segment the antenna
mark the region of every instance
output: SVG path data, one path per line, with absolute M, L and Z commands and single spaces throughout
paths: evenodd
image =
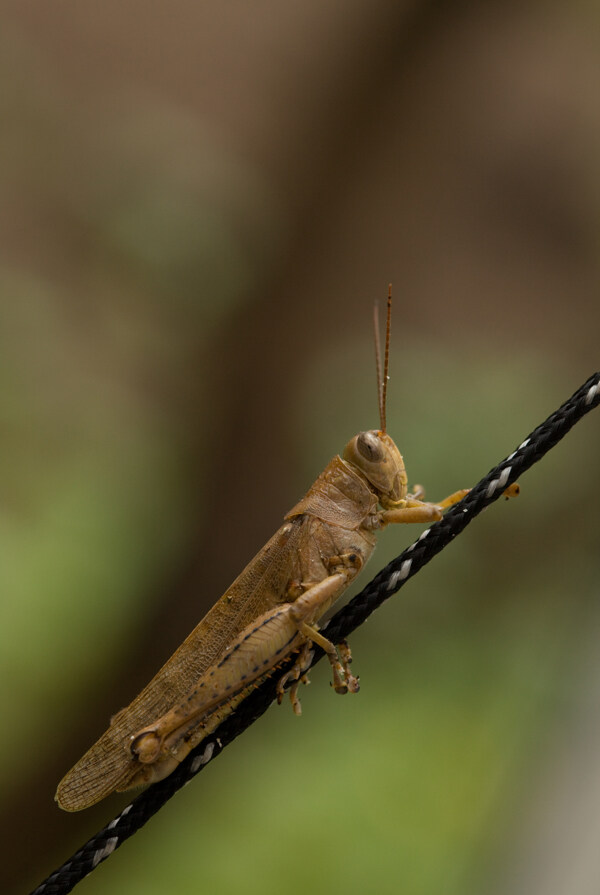
M 386 433 L 386 406 L 387 388 L 389 365 L 389 353 L 391 322 L 391 312 L 392 300 L 391 293 L 392 287 L 389 283 L 387 302 L 387 309 L 386 330 L 384 354 L 383 375 L 381 365 L 381 353 L 379 323 L 378 304 L 376 301 L 374 308 L 374 332 L 378 397 L 381 432 Z
M 381 359 L 380 339 L 379 316 L 379 303 L 375 300 L 373 318 L 374 330 L 375 356 L 376 366 L 377 386 L 378 404 L 379 408 L 380 424 L 381 428 L 384 428 L 383 416 L 382 393 L 382 382 Z

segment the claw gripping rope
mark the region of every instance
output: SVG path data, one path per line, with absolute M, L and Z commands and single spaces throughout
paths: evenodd
M 600 403 L 600 372 L 593 375 L 556 411 L 527 437 L 513 453 L 494 468 L 458 503 L 447 511 L 442 519 L 423 532 L 413 544 L 377 574 L 373 580 L 347 605 L 338 611 L 323 629 L 323 634 L 335 643 L 344 639 L 365 621 L 367 617 L 457 536 L 482 510 L 501 496 L 502 492 L 560 441 L 581 418 Z M 271 677 L 249 695 L 215 732 L 192 751 L 173 773 L 163 780 L 150 786 L 58 869 L 35 889 L 32 895 L 64 895 L 139 829 L 184 785 L 241 733 L 263 714 L 275 699 L 277 678 Z M 312 665 L 321 659 L 323 652 L 316 647 Z

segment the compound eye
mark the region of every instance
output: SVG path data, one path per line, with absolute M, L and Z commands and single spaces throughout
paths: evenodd
M 360 455 L 365 459 L 371 462 L 379 462 L 383 459 L 384 453 L 381 443 L 377 437 L 373 432 L 362 432 L 357 437 L 357 448 Z

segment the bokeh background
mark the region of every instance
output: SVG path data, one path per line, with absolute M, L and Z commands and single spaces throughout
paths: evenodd
M 535 2 L 391 2 L 387 0 L 257 0 L 253 3 L 3 0 L 0 10 L 0 284 L 0 589 L 2 892 L 27 892 L 127 803 L 123 795 L 78 815 L 65 815 L 52 802 L 57 781 L 140 689 L 270 535 L 324 465 L 357 430 L 378 425 L 370 311 L 393 281 L 395 298 L 388 421 L 410 473 L 434 499 L 477 480 L 599 367 L 600 15 L 595 4 Z M 290 892 L 531 895 L 596 893 L 600 871 L 600 548 L 598 455 L 600 420 L 593 413 L 523 480 L 520 500 L 497 504 L 352 638 L 361 694 L 340 700 L 330 692 L 327 668 L 315 669 L 300 721 L 286 708 L 271 711 L 83 884 L 81 893 Z M 386 531 L 370 568 L 373 573 L 417 535 L 415 531 Z

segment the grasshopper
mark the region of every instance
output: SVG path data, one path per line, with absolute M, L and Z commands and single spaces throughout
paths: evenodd
M 358 691 L 358 679 L 350 671 L 351 654 L 346 642 L 335 646 L 318 632 L 318 622 L 357 575 L 374 551 L 377 532 L 393 523 L 429 523 L 441 518 L 444 510 L 462 499 L 469 489 L 457 491 L 438 503 L 425 503 L 423 489 L 417 485 L 410 494 L 403 457 L 386 430 L 386 389 L 388 377 L 391 307 L 391 288 L 388 295 L 384 370 L 382 377 L 378 331 L 375 327 L 380 428 L 361 432 L 348 442 L 341 456 L 334 457 L 306 494 L 285 516 L 283 525 L 253 559 L 141 693 L 112 719 L 109 727 L 60 782 L 55 797 L 60 807 L 71 812 L 90 806 L 115 791 L 121 791 L 162 780 L 237 707 L 247 695 L 288 656 L 298 653 L 294 666 L 277 683 L 278 702 L 288 683 L 294 712 L 301 713 L 297 689 L 310 663 L 312 645 L 317 644 L 324 649 L 332 668 L 334 689 L 339 693 Z

